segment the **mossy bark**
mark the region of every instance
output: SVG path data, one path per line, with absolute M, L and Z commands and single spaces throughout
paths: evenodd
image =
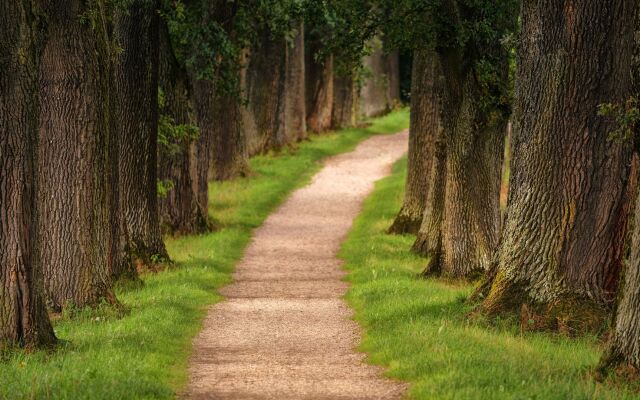
M 90 9 L 83 1 L 75 0 L 53 6 L 48 22 L 47 41 L 40 66 L 40 91 L 41 103 L 39 129 L 37 223 L 39 259 L 44 261 L 45 289 L 49 305 L 57 312 L 67 305 L 79 307 L 94 306 L 105 300 L 116 303 L 112 288 L 111 270 L 118 258 L 119 240 L 116 196 L 118 179 L 114 162 L 117 158 L 117 137 L 113 129 L 111 56 L 109 52 L 104 9 Z M 97 19 L 92 25 L 81 20 L 81 15 L 90 15 Z
M 46 3 L 27 0 L 0 0 L 0 93 L 0 177 L 0 349 L 16 346 L 31 348 L 55 345 L 56 339 L 46 311 L 43 290 L 42 259 L 38 257 L 37 244 L 35 197 L 38 187 L 36 171 L 37 166 L 39 101 L 38 94 L 38 70 L 46 32 L 45 25 Z
M 547 3 L 526 0 L 522 6 L 522 26 L 519 44 L 510 186 L 508 199 L 509 209 L 496 259 L 497 272 L 481 308 L 488 315 L 519 312 L 524 305 L 546 320 L 543 326 L 558 326 L 559 322 L 579 329 L 584 319 L 585 309 L 610 308 L 618 286 L 630 198 L 627 192 L 631 157 L 631 144 L 609 139 L 609 133 L 616 128 L 615 122 L 597 115 L 597 105 L 604 103 L 623 103 L 630 96 L 633 29 L 636 2 L 629 0 L 615 0 L 608 2 L 592 1 L 575 8 L 569 2 Z M 608 26 L 607 30 L 594 30 L 593 26 Z
M 430 181 L 436 146 L 436 140 L 441 129 L 440 112 L 440 100 L 442 89 L 442 79 L 437 54 L 432 51 L 424 50 L 414 52 L 413 63 L 411 97 L 411 110 L 409 140 L 407 174 L 403 204 L 401 209 L 388 232 L 399 234 L 409 233 L 417 234 L 421 225 L 430 189 Z

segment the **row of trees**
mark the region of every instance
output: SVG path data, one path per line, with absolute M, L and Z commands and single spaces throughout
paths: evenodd
M 556 330 L 570 334 L 602 329 L 608 321 L 614 320 L 609 348 L 601 362 L 601 371 L 624 364 L 640 368 L 640 205 L 637 198 L 637 164 L 634 154 L 639 111 L 637 106 L 638 88 L 638 4 L 636 0 L 585 1 L 581 2 L 528 0 L 487 1 L 447 0 L 438 1 L 377 1 L 364 19 L 355 19 L 364 27 L 380 26 L 394 45 L 414 50 L 408 175 L 403 207 L 389 230 L 394 233 L 417 233 L 413 250 L 428 257 L 424 275 L 473 280 L 480 277 L 480 285 L 470 300 L 478 304 L 475 312 L 494 317 L 500 315 L 518 315 L 525 329 Z M 507 121 L 513 122 L 509 188 L 506 208 L 501 210 L 499 199 Z M 635 222 L 628 220 L 635 203 Z
M 307 133 L 354 125 L 359 117 L 384 113 L 398 101 L 398 52 L 389 52 L 374 34 L 355 58 L 330 46 L 335 24 L 346 24 L 329 3 L 288 0 L 258 1 L 75 0 L 60 2 L 45 0 L 0 0 L 0 235 L 0 347 L 51 345 L 56 341 L 46 309 L 58 312 L 67 307 L 94 306 L 105 301 L 117 305 L 112 282 L 122 278 L 136 279 L 139 269 L 169 259 L 161 234 L 201 233 L 211 229 L 208 214 L 208 181 L 229 179 L 249 174 L 249 156 L 279 149 L 307 138 Z

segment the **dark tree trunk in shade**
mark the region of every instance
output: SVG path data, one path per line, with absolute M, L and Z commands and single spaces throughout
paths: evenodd
M 357 122 L 358 92 L 357 83 L 352 74 L 346 75 L 334 74 L 334 82 L 332 114 L 332 128 L 336 129 L 355 126 Z
M 373 53 L 363 58 L 363 65 L 369 70 L 369 75 L 364 81 L 360 90 L 359 113 L 363 117 L 367 118 L 379 116 L 386 113 L 390 110 L 389 97 L 389 83 L 387 74 L 389 69 L 389 59 L 384 53 L 380 39 L 376 38 L 372 40 Z
M 434 51 L 425 51 L 414 52 L 413 63 L 411 97 L 411 108 L 408 159 L 407 175 L 403 205 L 393 224 L 389 229 L 389 233 L 417 233 L 422 222 L 427 198 L 430 188 L 430 180 L 434 159 L 435 143 L 441 129 L 439 103 L 442 90 L 442 79 L 437 56 Z
M 159 146 L 159 158 L 158 167 L 159 179 L 164 182 L 169 181 L 171 186 L 165 197 L 159 199 L 160 221 L 163 231 L 173 234 L 190 234 L 206 232 L 209 228 L 207 207 L 208 203 L 208 186 L 205 178 L 209 168 L 198 163 L 197 148 L 198 140 L 189 137 L 168 138 L 168 143 Z M 171 46 L 167 27 L 163 24 L 160 31 L 159 85 L 163 94 L 163 103 L 160 110 L 161 117 L 173 126 L 195 126 L 191 104 L 189 83 L 187 73 L 178 62 Z M 201 167 L 205 180 L 204 185 L 200 186 L 197 181 Z
M 626 189 L 630 170 L 631 144 L 609 140 L 609 133 L 616 128 L 614 121 L 597 115 L 597 105 L 604 103 L 623 103 L 631 94 L 631 67 L 635 0 L 589 1 L 579 7 L 568 1 L 546 2 L 528 0 L 522 3 L 522 26 L 518 52 L 518 63 L 508 213 L 497 256 L 495 277 L 481 308 L 490 315 L 519 311 L 537 327 L 566 329 L 574 326 L 598 326 L 603 316 L 602 308 L 610 304 L 616 292 L 622 259 L 629 201 Z M 597 25 L 608 29 L 594 29 Z
M 305 43 L 305 55 L 306 107 L 307 114 L 306 119 L 307 128 L 314 132 L 322 132 L 330 129 L 332 116 L 333 94 L 333 56 L 329 56 L 320 61 L 316 61 L 316 54 L 320 49 L 319 40 L 308 37 Z
M 261 32 L 257 41 L 250 52 L 248 65 L 244 74 L 244 94 L 249 102 L 243 110 L 243 129 L 246 137 L 249 156 L 266 152 L 273 149 L 278 150 L 288 144 L 285 129 L 285 111 L 286 59 L 287 43 L 284 37 L 274 37 L 270 31 L 266 30 Z
M 111 281 L 111 272 L 118 257 L 119 235 L 114 235 L 118 230 L 117 206 L 113 195 L 117 184 L 116 161 L 117 141 L 112 128 L 111 79 L 110 59 L 103 9 L 88 9 L 80 0 L 54 6 L 49 19 L 48 36 L 40 67 L 40 87 L 41 105 L 39 127 L 37 227 L 40 260 L 47 260 L 43 264 L 46 292 L 49 304 L 56 311 L 70 304 L 79 307 L 96 305 L 104 299 L 115 303 Z M 95 15 L 97 20 L 93 26 L 82 21 L 80 16 L 85 14 Z
M 291 45 L 287 46 L 286 51 L 285 106 L 285 132 L 288 143 L 292 143 L 300 141 L 307 137 L 306 120 L 305 79 L 305 44 L 304 26 L 303 22 L 295 23 L 296 32 Z
M 0 349 L 16 346 L 21 346 L 29 348 L 54 345 L 56 339 L 47 314 L 44 300 L 42 266 L 36 250 L 37 246 L 35 196 L 38 186 L 36 171 L 38 140 L 37 132 L 39 111 L 38 90 L 38 68 L 45 36 L 44 21 L 35 16 L 45 14 L 46 2 L 27 0 L 0 0 L 0 82 Z
M 157 179 L 158 81 L 158 32 L 159 20 L 156 1 L 134 0 L 123 10 L 117 10 L 114 20 L 115 39 L 122 49 L 115 66 L 116 118 L 116 126 L 120 133 L 119 148 L 119 172 L 120 206 L 129 238 L 132 254 L 146 264 L 154 257 L 169 259 L 160 233 L 157 187 Z

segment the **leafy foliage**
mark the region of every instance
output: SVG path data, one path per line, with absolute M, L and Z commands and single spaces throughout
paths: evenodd
M 267 31 L 274 36 L 291 37 L 293 29 L 291 22 L 301 16 L 302 0 L 163 0 L 161 14 L 167 24 L 176 56 L 198 79 L 209 79 L 216 83 L 217 90 L 239 96 L 239 72 L 243 65 L 243 53 L 252 47 L 261 32 Z

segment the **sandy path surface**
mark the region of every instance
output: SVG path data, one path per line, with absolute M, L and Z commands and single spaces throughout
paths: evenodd
M 360 339 L 359 326 L 351 320 L 352 312 L 342 298 L 349 285 L 342 280 L 345 274 L 336 255 L 365 197 L 372 190 L 374 182 L 388 174 L 392 163 L 403 155 L 407 146 L 407 132 L 397 134 L 376 136 L 361 143 L 354 151 L 330 158 L 308 186 L 298 190 L 256 230 L 253 238 L 236 270 L 233 283 L 222 290 L 226 300 L 211 307 L 201 332 L 194 341 L 194 352 L 190 362 L 190 384 L 184 397 L 194 399 L 394 399 L 402 397 L 405 386 L 381 376 L 382 369 L 364 363 L 365 355 L 354 350 Z

